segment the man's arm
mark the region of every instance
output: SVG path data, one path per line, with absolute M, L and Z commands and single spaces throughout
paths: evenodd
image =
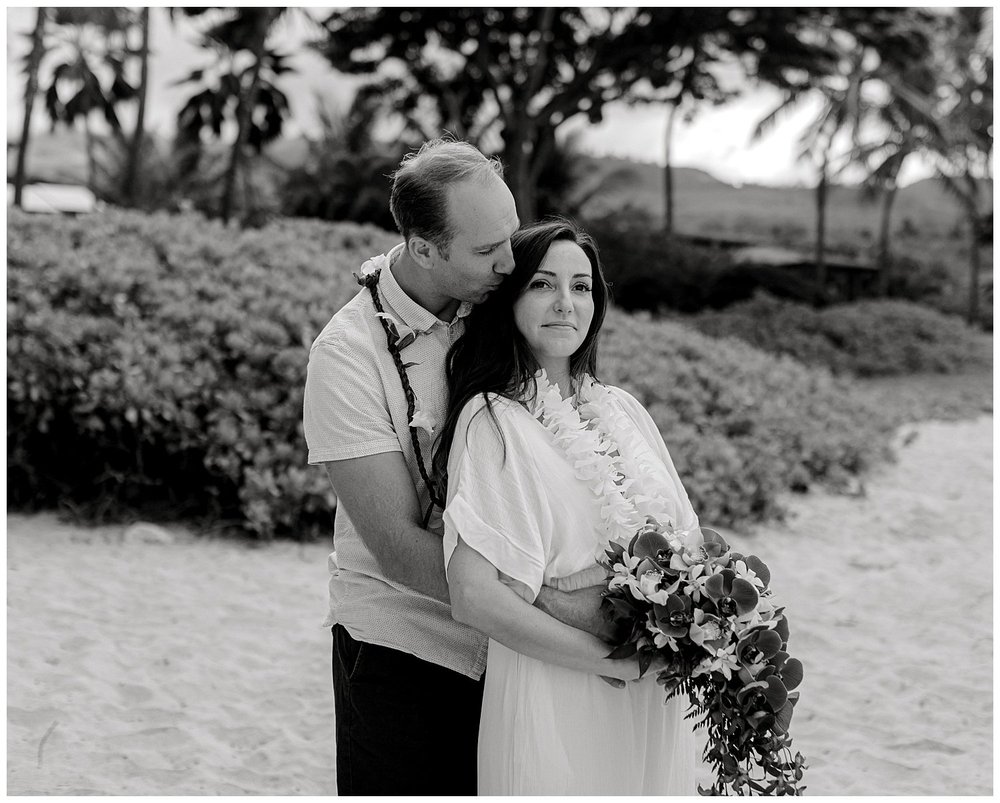
M 369 456 L 323 463 L 337 496 L 356 528 L 360 537 L 389 579 L 446 603 L 450 602 L 444 568 L 442 538 L 420 527 L 421 512 L 415 488 L 402 454 L 398 452 L 388 452 Z
M 443 559 L 442 538 L 420 527 L 421 511 L 411 476 L 400 452 L 388 452 L 365 457 L 324 462 L 325 467 L 340 504 L 344 505 L 361 538 L 389 579 L 446 603 L 450 600 Z M 614 629 L 600 608 L 605 572 L 597 564 L 588 574 L 593 574 L 591 586 L 571 592 L 563 592 L 544 585 L 534 603 L 537 608 L 560 621 L 609 641 L 613 640 Z
M 542 586 L 534 603 L 540 610 L 564 623 L 592 634 L 610 643 L 614 643 L 619 635 L 609 616 L 601 607 L 603 595 L 607 588 L 607 575 L 603 567 L 596 565 L 593 569 L 584 570 L 578 574 L 587 577 L 586 585 L 574 591 L 563 592 L 548 586 Z

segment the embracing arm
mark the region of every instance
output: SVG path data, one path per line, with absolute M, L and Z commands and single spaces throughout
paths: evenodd
M 607 574 L 603 567 L 595 563 L 593 569 L 583 570 L 580 574 L 587 574 L 588 582 L 585 586 L 573 591 L 561 591 L 555 588 L 543 585 L 534 603 L 535 606 L 548 615 L 564 623 L 592 634 L 609 643 L 616 641 L 617 629 L 610 616 L 601 606 L 604 592 L 607 588 Z
M 422 528 L 419 501 L 408 469 L 401 452 L 388 452 L 375 455 L 323 463 L 337 496 L 356 528 L 360 537 L 390 580 L 446 603 L 450 602 L 443 564 L 441 537 Z
M 459 538 L 448 567 L 448 583 L 451 590 L 453 616 L 457 620 L 473 627 L 513 650 L 536 659 L 591 674 L 608 676 L 622 680 L 632 680 L 638 677 L 638 666 L 634 660 L 614 660 L 606 658 L 609 651 L 608 645 L 592 635 L 558 621 L 529 604 L 511 588 L 500 580 L 499 572 L 493 564 Z

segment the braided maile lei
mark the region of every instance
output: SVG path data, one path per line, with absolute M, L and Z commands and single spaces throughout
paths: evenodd
M 413 341 L 407 339 L 404 343 L 389 315 L 385 313 L 377 292 L 377 285 L 381 270 L 377 269 L 369 273 L 357 276 L 358 283 L 369 290 L 378 316 L 386 334 L 387 346 L 399 375 L 407 404 L 407 421 L 412 423 L 416 407 L 416 398 L 409 381 L 406 370 L 413 363 L 402 363 L 401 349 Z M 417 429 L 410 423 L 409 430 L 420 474 L 429 492 L 431 503 L 424 517 L 423 526 L 427 528 L 434 506 L 444 509 L 444 502 L 437 490 L 436 485 L 429 476 L 424 465 Z

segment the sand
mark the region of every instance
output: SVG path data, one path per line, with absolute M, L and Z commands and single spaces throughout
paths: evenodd
M 124 540 L 121 527 L 84 528 L 61 524 L 51 514 L 8 517 L 8 794 L 332 794 L 336 790 L 328 631 L 320 626 L 326 607 L 326 546 L 278 543 L 256 548 L 226 540 L 198 538 L 174 529 L 169 543 Z M 795 747 L 808 756 L 807 794 L 992 794 L 992 417 L 912 426 L 898 461 L 868 478 L 859 497 L 812 494 L 791 499 L 793 515 L 787 523 L 763 528 L 751 537 L 727 533 L 735 548 L 756 553 L 771 566 L 775 590 L 787 605 L 792 625 L 791 652 L 803 660 L 807 676 L 792 726 Z

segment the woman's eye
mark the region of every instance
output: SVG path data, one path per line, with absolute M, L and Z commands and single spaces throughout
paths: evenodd
M 590 286 L 585 283 L 580 282 L 574 286 L 574 290 L 581 292 L 585 292 L 589 293 L 591 290 Z
M 529 285 L 530 289 L 544 288 L 549 286 L 548 282 L 542 279 L 537 279 L 532 281 Z

